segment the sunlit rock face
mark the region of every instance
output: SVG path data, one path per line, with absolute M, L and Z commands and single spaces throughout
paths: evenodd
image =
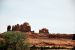
M 30 27 L 29 23 L 26 22 L 20 25 L 19 24 L 12 26 L 12 31 L 16 31 L 27 32 L 31 32 L 31 25 Z
M 48 29 L 47 28 L 43 28 L 39 30 L 39 33 L 49 33 Z
M 30 32 L 31 31 L 31 27 L 30 27 L 29 23 L 25 22 L 24 24 L 20 25 L 20 31 L 25 32 Z

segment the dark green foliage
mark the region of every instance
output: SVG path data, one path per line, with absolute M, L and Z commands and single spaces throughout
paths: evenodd
M 8 50 L 26 50 L 28 46 L 28 44 L 23 42 L 25 41 L 27 37 L 25 33 L 21 32 L 11 31 L 7 31 L 9 32 L 5 32 L 4 35 L 6 43 L 7 49 Z
M 38 48 L 34 45 L 29 49 L 32 50 L 36 50 Z
M 0 50 L 5 50 L 6 46 L 5 40 L 2 38 L 2 41 L 0 38 Z
M 59 49 L 66 49 L 68 48 L 62 47 L 55 47 L 57 46 L 49 47 L 39 47 L 33 46 L 29 49 L 32 50 L 49 50 L 54 49 L 52 50 Z
M 50 48 L 52 49 L 67 49 L 64 47 L 57 47 L 53 46 L 53 47 Z

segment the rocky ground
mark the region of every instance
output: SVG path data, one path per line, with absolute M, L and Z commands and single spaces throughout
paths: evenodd
M 72 35 L 70 34 L 53 34 L 55 35 L 51 34 L 44 34 L 32 33 L 27 33 L 28 35 L 28 42 L 32 45 L 34 45 L 40 47 L 41 46 L 46 47 L 50 47 L 54 46 L 59 47 L 63 47 L 70 48 L 75 47 L 75 41 L 73 40 L 72 39 Z M 59 37 L 59 35 L 60 35 L 60 36 Z

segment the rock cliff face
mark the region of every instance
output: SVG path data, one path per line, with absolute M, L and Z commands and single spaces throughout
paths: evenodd
M 47 33 L 48 35 L 49 32 L 47 28 L 42 28 L 44 29 L 40 29 L 39 32 L 40 33 Z
M 11 26 L 9 24 L 7 27 L 7 31 L 11 31 Z
M 27 32 L 31 32 L 31 25 L 30 27 L 29 23 L 26 22 L 20 25 L 19 24 L 12 26 L 12 31 L 16 31 Z M 7 27 L 8 31 L 10 31 L 8 28 L 10 27 Z
M 29 23 L 25 23 L 20 26 L 20 31 L 25 32 L 30 32 L 31 30 L 31 25 L 30 27 Z

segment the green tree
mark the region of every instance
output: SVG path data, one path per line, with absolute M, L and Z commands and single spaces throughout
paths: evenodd
M 25 41 L 27 37 L 26 33 L 13 31 L 7 31 L 9 32 L 5 32 L 4 35 L 6 42 L 7 45 L 9 49 L 14 50 L 23 50 L 27 49 L 28 45 L 29 44 L 25 44 L 24 41 Z
M 6 45 L 5 40 L 6 39 L 0 38 L 0 50 L 4 50 L 3 49 L 5 50 Z

